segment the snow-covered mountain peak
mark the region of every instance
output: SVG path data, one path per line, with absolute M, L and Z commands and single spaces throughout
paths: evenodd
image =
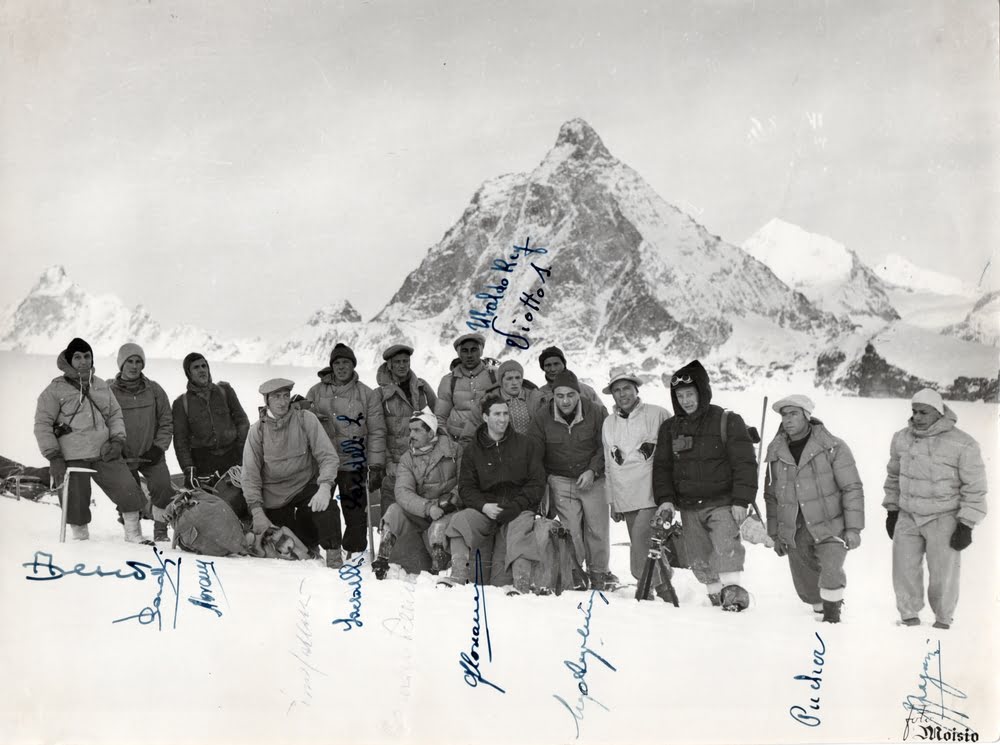
M 568 161 L 590 164 L 600 162 L 617 163 L 599 136 L 587 122 L 579 118 L 565 122 L 561 127 L 555 145 L 548 152 L 539 167 L 532 175 L 533 180 L 541 180 L 549 177 L 551 173 Z
M 876 274 L 886 282 L 910 290 L 930 292 L 941 295 L 960 295 L 972 298 L 977 295 L 976 290 L 955 277 L 918 266 L 907 259 L 897 254 L 888 254 L 883 262 L 875 267 Z
M 846 279 L 853 269 L 853 254 L 842 244 L 826 236 L 809 232 L 794 224 L 774 218 L 743 243 L 743 249 L 765 264 L 783 281 L 790 286 L 797 287 L 801 285 Z
M 31 291 L 33 295 L 43 295 L 54 296 L 63 295 L 73 287 L 73 284 L 66 274 L 65 268 L 61 265 L 54 265 L 49 267 L 42 273 Z
M 307 326 L 317 326 L 332 323 L 345 322 L 360 322 L 362 317 L 348 300 L 345 299 L 340 301 L 328 304 L 313 313 L 307 321 Z

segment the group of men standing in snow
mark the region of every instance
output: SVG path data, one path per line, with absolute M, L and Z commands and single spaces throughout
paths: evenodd
M 519 594 L 532 590 L 531 563 L 538 558 L 533 533 L 536 516 L 556 517 L 569 533 L 584 574 L 574 578 L 577 588 L 612 589 L 620 582 L 610 569 L 610 520 L 624 520 L 631 540 L 630 571 L 637 580 L 646 561 L 653 521 L 670 523 L 679 511 L 690 566 L 712 604 L 736 612 L 750 606 L 742 578 L 745 554 L 739 532 L 758 489 L 758 466 L 748 429 L 739 415 L 713 404 L 709 375 L 697 360 L 673 374 L 670 389 L 674 415 L 639 398 L 640 378 L 624 369 L 613 372 L 603 392 L 616 402 L 610 415 L 596 392 L 567 369 L 566 356 L 556 346 L 545 349 L 538 359 L 547 383 L 535 387 L 514 359 L 493 367 L 483 362 L 484 337 L 467 333 L 453 342 L 458 358 L 435 390 L 409 368 L 413 347 L 398 343 L 385 350 L 374 390 L 358 380 L 354 351 L 339 343 L 307 396 L 292 396 L 293 381 L 277 378 L 262 383 L 260 417 L 252 426 L 231 386 L 213 382 L 207 359 L 195 352 L 183 360 L 188 389 L 170 405 L 162 387 L 144 376 L 145 356 L 138 344 L 124 344 L 118 354 L 119 373 L 108 384 L 94 375 L 92 350 L 84 340 L 74 339 L 56 360 L 61 373 L 38 397 L 35 436 L 57 486 L 70 466 L 86 467 L 119 509 L 128 542 L 144 542 L 139 517 L 146 504 L 138 474 L 146 476 L 156 541 L 168 538 L 164 511 L 175 494 L 163 456 L 172 441 L 188 487 L 237 469 L 248 520 L 258 535 L 273 526 L 288 527 L 317 557 L 324 548 L 327 565 L 335 569 L 367 548 L 368 491 L 381 491 L 380 546 L 372 568 L 383 579 L 396 550 L 422 543 L 435 574 L 452 567 L 443 584 L 464 584 L 480 573 Z M 893 580 L 902 624 L 917 625 L 923 602 L 923 558 L 926 553 L 930 579 L 928 595 L 939 629 L 950 626 L 958 597 L 959 552 L 970 544 L 972 529 L 985 515 L 986 474 L 976 441 L 955 427 L 956 417 L 937 393 L 927 388 L 913 397 L 911 421 L 893 437 L 885 485 L 886 529 L 893 542 Z M 793 394 L 773 404 L 783 421 L 764 458 L 767 530 L 778 556 L 787 556 L 795 590 L 825 621 L 839 622 L 846 583 L 845 555 L 860 545 L 864 521 L 864 493 L 850 448 L 813 417 L 814 405 L 807 397 Z M 69 485 L 68 520 L 75 539 L 88 539 L 90 478 L 74 472 Z M 666 600 L 671 567 L 662 559 L 655 567 L 652 590 Z

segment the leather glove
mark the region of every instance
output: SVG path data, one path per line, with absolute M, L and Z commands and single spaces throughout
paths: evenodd
M 621 451 L 619 447 L 616 446 L 611 449 L 611 453 L 612 457 L 616 463 L 620 466 L 624 463 L 624 458 Z
M 265 533 L 268 529 L 273 527 L 273 525 L 264 512 L 263 508 L 259 507 L 254 507 L 252 510 L 253 532 L 258 535 Z
M 623 513 L 615 511 L 616 510 L 611 510 L 611 519 L 615 522 L 621 522 L 623 518 Z
M 184 469 L 185 475 L 184 486 L 189 489 L 197 489 L 201 487 L 197 476 L 197 471 L 195 467 L 189 467 Z
M 664 502 L 658 506 L 654 519 L 662 519 L 663 523 L 668 523 L 672 522 L 674 515 L 675 509 L 671 502 Z
M 773 549 L 778 557 L 784 557 L 787 553 L 787 547 L 785 543 L 782 539 L 775 537 L 772 538 L 774 544 Z
M 139 457 L 149 462 L 145 465 L 153 465 L 158 463 L 162 460 L 164 453 L 162 449 L 154 445 L 153 445 Z
M 427 516 L 433 521 L 441 518 L 444 514 L 444 510 L 439 506 L 435 504 L 431 506 L 428 510 Z
M 117 440 L 110 440 L 102 445 L 100 452 L 102 461 L 109 462 L 120 459 L 122 454 L 122 443 Z
M 885 525 L 887 533 L 891 540 L 893 537 L 896 524 L 898 517 L 898 511 L 888 511 L 887 514 Z
M 952 535 L 950 542 L 950 546 L 957 551 L 961 551 L 968 547 L 972 541 L 972 528 L 963 523 L 959 522 L 956 526 L 955 530 Z
M 310 509 L 314 512 L 324 512 L 328 507 L 331 500 L 331 484 L 325 482 L 319 484 L 317 491 L 310 500 L 309 505 Z
M 369 491 L 376 491 L 381 488 L 385 475 L 385 470 L 383 466 L 369 466 Z
M 746 520 L 748 512 L 748 507 L 741 505 L 731 505 L 731 513 L 738 526 L 742 526 L 743 522 Z
M 51 482 L 53 488 L 61 485 L 64 480 L 67 466 L 66 465 L 65 459 L 60 456 L 49 460 L 49 466 Z
M 858 548 L 861 544 L 861 538 L 859 530 L 849 529 L 844 532 L 843 539 L 849 551 Z
M 639 448 L 640 453 L 641 453 L 647 461 L 652 457 L 655 449 L 655 443 L 649 442 L 644 442 Z

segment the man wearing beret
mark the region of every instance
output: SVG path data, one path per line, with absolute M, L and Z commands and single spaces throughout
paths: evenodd
M 926 388 L 915 394 L 911 401 L 912 416 L 907 427 L 895 433 L 891 442 L 883 505 L 887 510 L 886 529 L 893 542 L 893 584 L 902 625 L 919 626 L 919 612 L 924 604 L 923 563 L 926 555 L 929 578 L 927 597 L 936 618 L 934 628 L 950 629 L 959 596 L 960 553 L 971 544 L 973 528 L 985 518 L 987 481 L 979 446 L 975 439 L 956 427 L 957 417 L 935 390 Z
M 547 405 L 553 400 L 554 394 L 552 381 L 555 376 L 567 370 L 567 365 L 565 355 L 559 347 L 551 346 L 542 351 L 539 357 L 539 365 L 545 374 L 546 384 L 537 389 L 541 395 L 538 402 L 541 407 Z M 593 403 L 607 415 L 607 410 L 603 402 L 593 388 L 579 381 L 580 395 Z
M 765 459 L 766 474 L 764 496 L 767 515 L 767 529 L 779 557 L 787 554 L 793 583 L 798 596 L 828 623 L 839 623 L 846 582 L 844 566 L 847 551 L 859 548 L 864 524 L 864 498 L 862 484 L 851 450 L 844 441 L 831 434 L 820 421 L 812 416 L 815 406 L 807 396 L 795 394 L 775 402 L 771 408 L 781 416 L 781 428 L 768 447 Z
M 291 408 L 290 397 L 294 382 L 276 377 L 258 387 L 265 403 L 260 419 L 250 428 L 243 453 L 242 488 L 253 522 L 253 532 L 262 535 L 270 526 L 288 527 L 313 553 L 319 545 L 325 549 L 327 567 L 342 568 L 339 510 L 331 495 L 337 478 L 338 456 L 318 419 L 311 411 Z
M 174 494 L 164 455 L 172 440 L 173 424 L 170 402 L 162 388 L 143 374 L 146 361 L 144 350 L 135 343 L 125 343 L 118 351 L 117 361 L 120 372 L 109 385 L 122 409 L 126 432 L 124 451 L 125 459 L 136 480 L 140 472 L 146 477 L 152 504 L 158 511 L 166 508 Z M 154 541 L 164 541 L 168 539 L 167 522 L 154 519 Z
M 122 514 L 126 541 L 136 543 L 148 543 L 141 534 L 140 510 L 146 502 L 141 490 L 131 475 L 122 455 L 126 440 L 126 430 L 121 408 L 106 382 L 94 375 L 92 347 L 82 339 L 75 337 L 57 357 L 57 366 L 63 375 L 53 379 L 38 397 L 34 423 L 34 433 L 41 453 L 48 460 L 53 486 L 60 486 L 69 466 L 96 470 L 93 479 L 116 505 Z M 75 540 L 89 540 L 91 484 L 88 474 L 74 473 L 69 476 L 67 520 Z
M 471 333 L 458 337 L 453 343 L 460 362 L 440 382 L 437 393 L 437 400 L 434 410 L 439 422 L 439 431 L 445 432 L 454 440 L 464 443 L 466 427 L 471 422 L 475 428 L 480 425 L 475 419 L 474 404 L 481 402 L 486 391 L 495 385 L 497 380 L 493 371 L 482 362 L 482 356 L 485 340 L 481 334 Z
M 415 412 L 427 409 L 433 411 L 437 398 L 433 389 L 424 379 L 418 377 L 411 369 L 411 359 L 414 349 L 406 344 L 394 344 L 383 352 L 383 363 L 375 374 L 381 397 L 386 429 L 386 464 L 385 477 L 381 487 L 380 507 L 383 517 L 394 500 L 397 468 L 400 460 L 410 447 L 410 422 Z
M 186 391 L 174 400 L 172 407 L 174 430 L 174 448 L 178 463 L 185 475 L 187 487 L 197 486 L 197 477 L 208 477 L 215 473 L 222 475 L 232 467 L 242 463 L 242 456 L 249 426 L 249 420 L 233 388 L 225 381 L 213 382 L 208 361 L 201 353 L 193 352 L 185 357 L 182 364 L 188 382 Z

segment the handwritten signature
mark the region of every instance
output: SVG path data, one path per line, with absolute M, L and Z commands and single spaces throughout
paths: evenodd
M 160 566 L 151 569 L 151 574 L 156 577 L 158 588 L 157 594 L 151 605 L 143 608 L 139 613 L 111 621 L 117 623 L 137 619 L 141 625 L 147 625 L 157 620 L 158 630 L 162 631 L 161 596 L 164 590 L 164 576 L 169 582 L 174 595 L 174 603 L 172 628 L 176 629 L 179 606 L 180 568 L 183 556 L 175 559 L 162 559 L 162 551 L 153 546 L 154 555 Z M 174 577 L 170 577 L 168 570 L 168 564 L 176 569 Z
M 312 699 L 311 671 L 323 676 L 327 674 L 314 666 L 307 660 L 311 655 L 313 640 L 309 619 L 309 605 L 312 595 L 305 593 L 305 578 L 300 581 L 299 596 L 299 618 L 296 628 L 296 638 L 301 645 L 299 652 L 289 650 L 290 654 L 300 663 L 303 676 L 304 699 L 294 700 L 290 703 L 286 715 L 290 712 L 297 703 L 308 707 Z
M 507 345 L 527 349 L 526 341 L 523 347 L 509 337 L 516 336 L 523 339 L 520 335 L 505 334 L 495 328 L 495 323 L 499 304 L 504 298 L 510 282 L 509 278 L 503 277 L 494 285 L 487 285 L 486 289 L 493 292 L 480 292 L 475 295 L 476 299 L 484 301 L 483 310 L 472 308 L 468 314 L 471 320 L 466 321 L 466 326 L 473 331 L 480 329 L 491 328 L 496 332 L 507 337 Z M 541 247 L 531 247 L 529 236 L 525 241 L 523 246 L 513 246 L 513 253 L 509 255 L 510 261 L 502 258 L 493 260 L 490 271 L 497 271 L 506 274 L 512 274 L 518 265 L 518 260 L 530 254 L 548 254 L 548 249 Z M 522 302 L 526 293 L 522 293 Z M 545 293 L 540 293 L 538 297 L 542 297 Z M 537 272 L 539 269 L 532 263 Z M 550 270 L 542 269 L 550 274 Z
M 132 569 L 131 573 L 122 574 L 121 569 L 110 572 L 104 570 L 98 565 L 95 570 L 87 571 L 87 565 L 78 562 L 71 570 L 65 570 L 53 563 L 53 555 L 46 552 L 36 551 L 32 562 L 22 563 L 22 566 L 31 568 L 32 574 L 24 577 L 31 581 L 45 581 L 58 580 L 70 575 L 108 577 L 115 577 L 119 579 L 133 579 L 142 582 L 146 577 L 146 572 L 152 570 L 152 565 L 141 562 L 131 561 L 125 561 L 126 565 Z M 47 570 L 48 576 L 38 576 L 40 569 Z
M 217 607 L 217 602 L 211 591 L 213 587 L 213 576 L 214 582 L 228 602 L 221 580 L 218 575 L 213 561 L 196 560 L 200 591 L 199 596 L 189 596 L 188 601 L 194 605 L 214 611 L 217 617 L 221 617 L 224 613 Z
M 590 634 L 590 626 L 595 593 L 599 596 L 606 606 L 610 603 L 602 591 L 592 590 L 586 610 L 581 603 L 576 607 L 584 613 L 584 624 L 576 630 L 581 635 L 582 639 L 578 661 L 565 660 L 564 664 L 573 674 L 574 679 L 578 681 L 577 685 L 578 695 L 575 710 L 564 699 L 557 694 L 553 694 L 554 698 L 560 702 L 573 717 L 577 740 L 580 733 L 579 722 L 583 720 L 584 701 L 589 699 L 606 711 L 610 709 L 589 695 L 589 687 L 586 681 L 586 677 L 588 670 L 587 656 L 591 655 L 613 671 L 618 671 L 609 661 L 589 647 L 587 641 Z
M 908 713 L 903 734 L 904 741 L 910 733 L 910 723 L 933 722 L 941 725 L 952 722 L 962 726 L 967 731 L 961 735 L 976 736 L 971 741 L 977 741 L 979 736 L 966 725 L 967 715 L 950 706 L 952 699 L 964 700 L 968 696 L 956 687 L 944 681 L 940 640 L 935 647 L 925 655 L 919 680 L 920 695 L 910 694 L 901 704 Z
M 360 567 L 364 562 L 364 555 L 357 556 L 356 563 L 347 563 L 338 570 L 339 577 L 354 588 L 350 601 L 353 606 L 348 618 L 339 618 L 332 621 L 333 626 L 339 623 L 344 624 L 344 632 L 364 626 L 361 620 L 362 594 L 361 590 L 362 580 Z
M 530 325 L 535 319 L 535 313 L 540 312 L 540 304 L 545 295 L 545 288 L 539 287 L 534 293 L 522 292 L 519 302 L 529 309 L 524 313 L 524 323 L 530 324 L 519 326 L 520 331 L 526 332 L 530 331 Z M 498 318 L 494 317 L 491 322 L 491 327 L 494 332 L 506 338 L 505 342 L 507 346 L 513 347 L 524 350 L 530 348 L 530 342 L 525 335 L 514 332 L 506 332 L 496 327 Z M 530 266 L 537 272 L 543 286 L 547 277 L 551 276 L 552 270 L 535 264 L 531 261 Z M 518 324 L 518 315 L 513 320 L 514 325 Z
M 485 630 L 488 661 L 492 662 L 492 648 L 489 630 L 485 594 L 483 586 L 483 576 L 481 554 L 477 548 L 475 562 L 475 580 L 474 587 L 475 607 L 473 615 L 472 642 L 469 654 L 464 651 L 460 653 L 460 665 L 463 671 L 464 682 L 471 687 L 475 688 L 481 682 L 486 684 L 502 693 L 507 691 L 483 677 L 480 668 L 481 661 L 478 649 L 480 645 L 480 633 Z
M 795 675 L 793 679 L 808 681 L 812 690 L 819 691 L 822 684 L 822 675 L 825 658 L 826 646 L 819 633 L 814 632 L 821 648 L 813 650 L 813 666 L 812 675 Z M 806 708 L 798 704 L 789 708 L 789 715 L 796 721 L 806 726 L 813 727 L 821 725 L 821 720 L 818 715 L 809 714 Z M 818 695 L 810 698 L 809 710 L 820 711 L 820 699 Z

